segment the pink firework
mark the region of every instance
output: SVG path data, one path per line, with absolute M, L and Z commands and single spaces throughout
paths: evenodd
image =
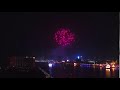
M 64 28 L 60 28 L 55 34 L 55 38 L 54 36 L 56 42 L 60 45 L 63 46 L 65 46 L 70 45 L 73 41 L 74 43 L 75 37 L 75 36 L 72 32 L 71 33 L 69 29 Z

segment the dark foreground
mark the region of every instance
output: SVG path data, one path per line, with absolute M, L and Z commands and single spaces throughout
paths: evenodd
M 0 70 L 0 78 L 46 78 L 46 77 L 45 73 L 42 72 L 39 68 L 39 67 L 43 69 L 45 71 L 53 78 L 119 78 L 119 68 L 114 68 L 106 69 L 101 67 L 97 67 L 88 65 L 82 65 L 84 66 L 77 65 L 75 66 L 72 64 L 73 65 L 69 64 L 53 64 L 52 67 L 48 67 L 48 63 L 36 63 L 36 68 L 33 69 L 28 71 L 29 70 L 23 70 L 25 69 L 21 70 L 12 69 L 6 70 Z
M 18 69 L 16 70 L 12 68 L 13 69 L 5 70 L 0 72 L 0 78 L 46 78 L 45 74 L 41 71 L 36 68 L 31 70 Z

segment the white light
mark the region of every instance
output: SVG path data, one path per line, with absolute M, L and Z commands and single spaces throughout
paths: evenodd
M 52 65 L 53 64 L 49 63 L 49 67 L 52 67 Z
M 78 55 L 78 60 L 80 58 Z
M 81 57 L 82 57 L 82 56 L 81 55 Z
M 110 65 L 108 63 L 106 66 L 106 69 L 110 68 Z
M 66 61 L 69 62 L 69 60 Z
M 74 63 L 74 66 L 77 66 L 77 63 Z
M 61 61 L 64 62 L 66 61 Z
M 35 57 L 32 58 L 35 59 Z

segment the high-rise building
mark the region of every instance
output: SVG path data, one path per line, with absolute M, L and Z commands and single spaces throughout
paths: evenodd
M 9 60 L 9 66 L 11 67 L 24 68 L 24 67 L 33 68 L 35 67 L 35 57 L 29 57 L 25 56 L 27 57 L 10 57 Z

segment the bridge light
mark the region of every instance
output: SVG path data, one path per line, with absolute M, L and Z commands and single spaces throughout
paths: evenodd
M 52 63 L 49 63 L 48 66 L 51 67 L 52 67 Z
M 61 62 L 66 62 L 64 60 Z

